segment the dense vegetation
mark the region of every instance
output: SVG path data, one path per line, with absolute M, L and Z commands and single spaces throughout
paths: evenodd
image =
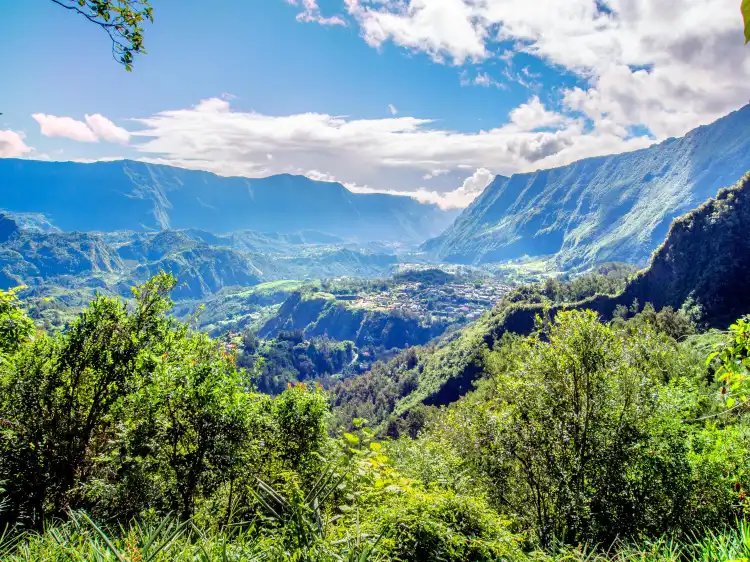
M 421 427 L 425 406 L 450 404 L 469 391 L 486 370 L 484 348 L 492 349 L 507 333 L 529 334 L 535 330 L 537 317 L 548 319 L 565 310 L 595 310 L 603 319 L 621 323 L 634 316 L 681 340 L 689 336 L 699 327 L 725 328 L 733 318 L 750 310 L 747 273 L 750 268 L 750 241 L 745 227 L 750 221 L 750 175 L 746 175 L 737 185 L 719 191 L 716 197 L 674 221 L 664 242 L 654 253 L 648 268 L 634 275 L 629 268 L 610 264 L 583 276 L 565 281 L 553 280 L 537 285 L 517 287 L 493 309 L 453 338 L 399 357 L 387 364 L 380 364 L 368 374 L 343 382 L 332 390 L 338 407 L 336 421 L 347 427 L 353 417 L 366 417 L 382 429 L 387 423 L 391 433 L 401 427 Z
M 596 544 L 625 558 L 647 550 L 651 559 L 675 560 L 677 555 L 708 560 L 747 557 L 750 531 L 739 521 L 750 507 L 746 490 L 750 458 L 750 419 L 746 403 L 750 326 L 740 320 L 706 364 L 705 341 L 679 342 L 655 327 L 645 313 L 603 325 L 592 312 L 563 311 L 529 337 L 507 336 L 483 352 L 484 377 L 478 389 L 445 409 L 424 409 L 422 431 L 378 443 L 365 420 L 356 419 L 349 433 L 328 432 L 330 413 L 325 393 L 314 385 L 294 384 L 275 397 L 255 391 L 252 382 L 258 371 L 240 369 L 234 350 L 169 318 L 168 294 L 176 282 L 162 274 L 135 290 L 134 304 L 99 296 L 64 333 L 49 334 L 36 330 L 13 292 L 0 293 L 0 437 L 1 525 L 6 528 L 0 555 L 9 560 L 254 560 L 520 560 L 587 559 Z
M 318 291 L 299 291 L 292 294 L 281 306 L 276 314 L 263 325 L 258 334 L 263 337 L 274 336 L 283 331 L 301 330 L 306 337 L 328 336 L 340 341 L 354 341 L 357 346 L 370 348 L 381 353 L 395 348 L 400 349 L 414 345 L 420 345 L 443 333 L 448 326 L 448 321 L 439 321 L 428 323 L 418 315 L 397 311 L 384 311 L 349 305 L 344 301 L 332 294 Z
M 635 269 L 623 264 L 604 264 L 584 275 L 551 279 L 541 283 L 517 286 L 492 310 L 458 333 L 426 346 L 406 350 L 390 361 L 376 364 L 369 372 L 336 385 L 332 390 L 336 407 L 335 423 L 347 427 L 353 418 L 364 417 L 389 435 L 398 435 L 402 430 L 414 435 L 425 419 L 423 404 L 442 405 L 451 403 L 472 389 L 473 383 L 485 373 L 484 351 L 493 347 L 507 329 L 505 322 L 508 311 L 529 306 L 536 313 L 556 304 L 579 301 L 597 295 L 616 294 L 622 290 Z
M 347 370 L 355 368 L 353 363 L 357 355 L 357 349 L 352 341 L 341 342 L 322 337 L 306 340 L 303 333 L 298 331 L 282 332 L 275 338 L 261 340 L 252 332 L 245 332 L 237 343 L 230 343 L 230 346 L 238 346 L 237 365 L 255 372 L 254 383 L 259 391 L 271 394 L 279 394 L 292 383 L 315 381 L 324 382 L 330 375 L 343 374 Z

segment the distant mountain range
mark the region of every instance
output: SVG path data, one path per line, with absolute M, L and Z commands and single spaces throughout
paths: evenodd
M 422 248 L 441 261 L 476 265 L 530 256 L 553 256 L 561 270 L 608 261 L 643 263 L 665 236 L 672 220 L 716 193 L 719 188 L 733 184 L 750 168 L 750 106 L 746 106 L 709 125 L 700 127 L 677 139 L 672 138 L 649 148 L 628 153 L 582 160 L 564 167 L 504 177 L 500 176 L 469 206 L 443 234 L 425 243 Z
M 57 288 L 74 288 L 100 290 L 129 297 L 131 286 L 142 282 L 163 270 L 174 274 L 180 283 L 174 293 L 176 299 L 199 299 L 218 292 L 226 287 L 247 287 L 266 281 L 347 276 L 366 277 L 387 275 L 397 260 L 394 254 L 368 250 L 356 244 L 348 244 L 327 234 L 308 231 L 296 234 L 263 234 L 253 231 L 238 231 L 224 236 L 194 229 L 147 232 L 124 231 L 106 232 L 60 232 L 39 227 L 28 217 L 17 221 L 14 215 L 0 214 L 0 289 L 24 285 L 42 293 Z
M 40 217 L 63 231 L 158 231 L 168 229 L 197 229 L 216 234 L 249 229 L 262 232 L 291 233 L 314 231 L 337 237 L 356 240 L 419 243 L 442 232 L 458 214 L 454 211 L 445 211 L 433 204 L 423 204 L 409 197 L 381 194 L 356 194 L 337 183 L 313 181 L 304 176 L 280 175 L 257 179 L 218 176 L 211 173 L 125 160 L 90 164 L 9 159 L 0 159 L 0 208 L 29 217 Z

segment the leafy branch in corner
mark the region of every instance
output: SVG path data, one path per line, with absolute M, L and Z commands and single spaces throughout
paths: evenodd
M 112 56 L 119 63 L 123 65 L 128 71 L 132 70 L 134 55 L 145 54 L 143 39 L 144 30 L 142 25 L 147 22 L 153 23 L 153 10 L 148 0 L 52 0 L 52 2 L 84 17 L 89 21 L 99 26 L 106 31 L 112 42 Z

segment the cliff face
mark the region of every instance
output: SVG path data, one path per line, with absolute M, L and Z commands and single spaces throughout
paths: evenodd
M 750 174 L 746 174 L 737 185 L 719 191 L 718 195 L 696 209 L 675 220 L 663 245 L 654 253 L 649 268 L 641 273 L 628 286 L 620 300 L 631 300 L 636 298 L 641 302 L 652 302 L 657 309 L 667 306 L 678 307 L 690 296 L 700 304 L 708 321 L 715 324 L 722 325 L 742 314 L 750 312 L 750 213 Z
M 649 266 L 632 279 L 622 293 L 616 296 L 598 295 L 580 302 L 553 306 L 548 309 L 539 304 L 512 304 L 502 303 L 462 330 L 460 335 L 425 356 L 417 387 L 395 404 L 393 412 L 400 416 L 419 403 L 438 405 L 449 404 L 470 390 L 483 371 L 480 359 L 483 346 L 490 348 L 506 333 L 529 334 L 534 330 L 536 315 L 553 317 L 559 310 L 586 309 L 597 311 L 604 321 L 611 319 L 618 305 L 630 306 L 636 298 L 642 307 L 647 302 L 652 303 L 657 311 L 667 306 L 678 309 L 689 297 L 702 306 L 703 321 L 722 329 L 741 315 L 750 313 L 750 200 L 750 172 L 734 186 L 720 190 L 716 196 L 673 222 L 664 242 L 654 253 Z
M 423 249 L 448 262 L 476 264 L 518 258 L 522 256 L 555 256 L 562 268 L 607 261 L 644 262 L 665 236 L 673 219 L 693 208 L 725 186 L 736 182 L 748 168 L 750 160 L 750 105 L 709 125 L 698 128 L 679 139 L 671 139 L 646 149 L 624 154 L 583 160 L 561 168 L 497 178 L 470 207 L 466 209 L 446 232 L 424 244 Z
M 314 181 L 302 176 L 280 175 L 254 179 L 218 176 L 210 173 L 124 160 L 89 164 L 0 159 L 0 208 L 19 213 L 41 213 L 64 231 L 157 231 L 167 229 L 200 229 L 214 234 L 247 229 L 280 233 L 317 232 L 317 239 L 334 236 L 350 239 L 420 243 L 444 230 L 455 217 L 455 212 L 442 210 L 434 205 L 420 203 L 409 197 L 380 194 L 356 194 L 337 183 Z
M 257 334 L 261 337 L 272 337 L 285 330 L 302 330 L 306 337 L 322 336 L 326 335 L 340 341 L 353 341 L 358 346 L 373 346 L 387 349 L 400 348 L 425 344 L 431 339 L 443 333 L 448 325 L 440 324 L 425 326 L 416 318 L 356 307 L 338 301 L 330 295 L 322 294 L 304 294 L 297 292 L 290 296 L 282 305 L 275 316 L 268 321 Z

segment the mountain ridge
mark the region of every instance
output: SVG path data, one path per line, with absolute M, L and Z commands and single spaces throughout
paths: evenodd
M 314 181 L 304 176 L 285 174 L 263 178 L 224 177 L 208 172 L 128 160 L 90 163 L 52 162 L 16 159 L 0 159 L 0 183 L 3 187 L 0 207 L 12 213 L 42 213 L 63 231 L 145 231 L 193 228 L 219 234 L 240 230 L 270 231 L 284 233 L 312 231 L 349 239 L 419 243 L 442 232 L 457 214 L 409 197 L 386 194 L 360 194 L 352 192 L 339 183 Z
M 499 175 L 443 234 L 422 244 L 422 248 L 444 262 L 478 264 L 516 259 L 526 256 L 551 256 L 562 270 L 607 261 L 644 262 L 664 237 L 673 220 L 716 193 L 719 188 L 735 183 L 746 172 L 750 158 L 750 104 L 710 124 L 699 127 L 680 138 L 671 138 L 647 148 L 625 153 L 584 159 L 565 166 L 505 177 Z

